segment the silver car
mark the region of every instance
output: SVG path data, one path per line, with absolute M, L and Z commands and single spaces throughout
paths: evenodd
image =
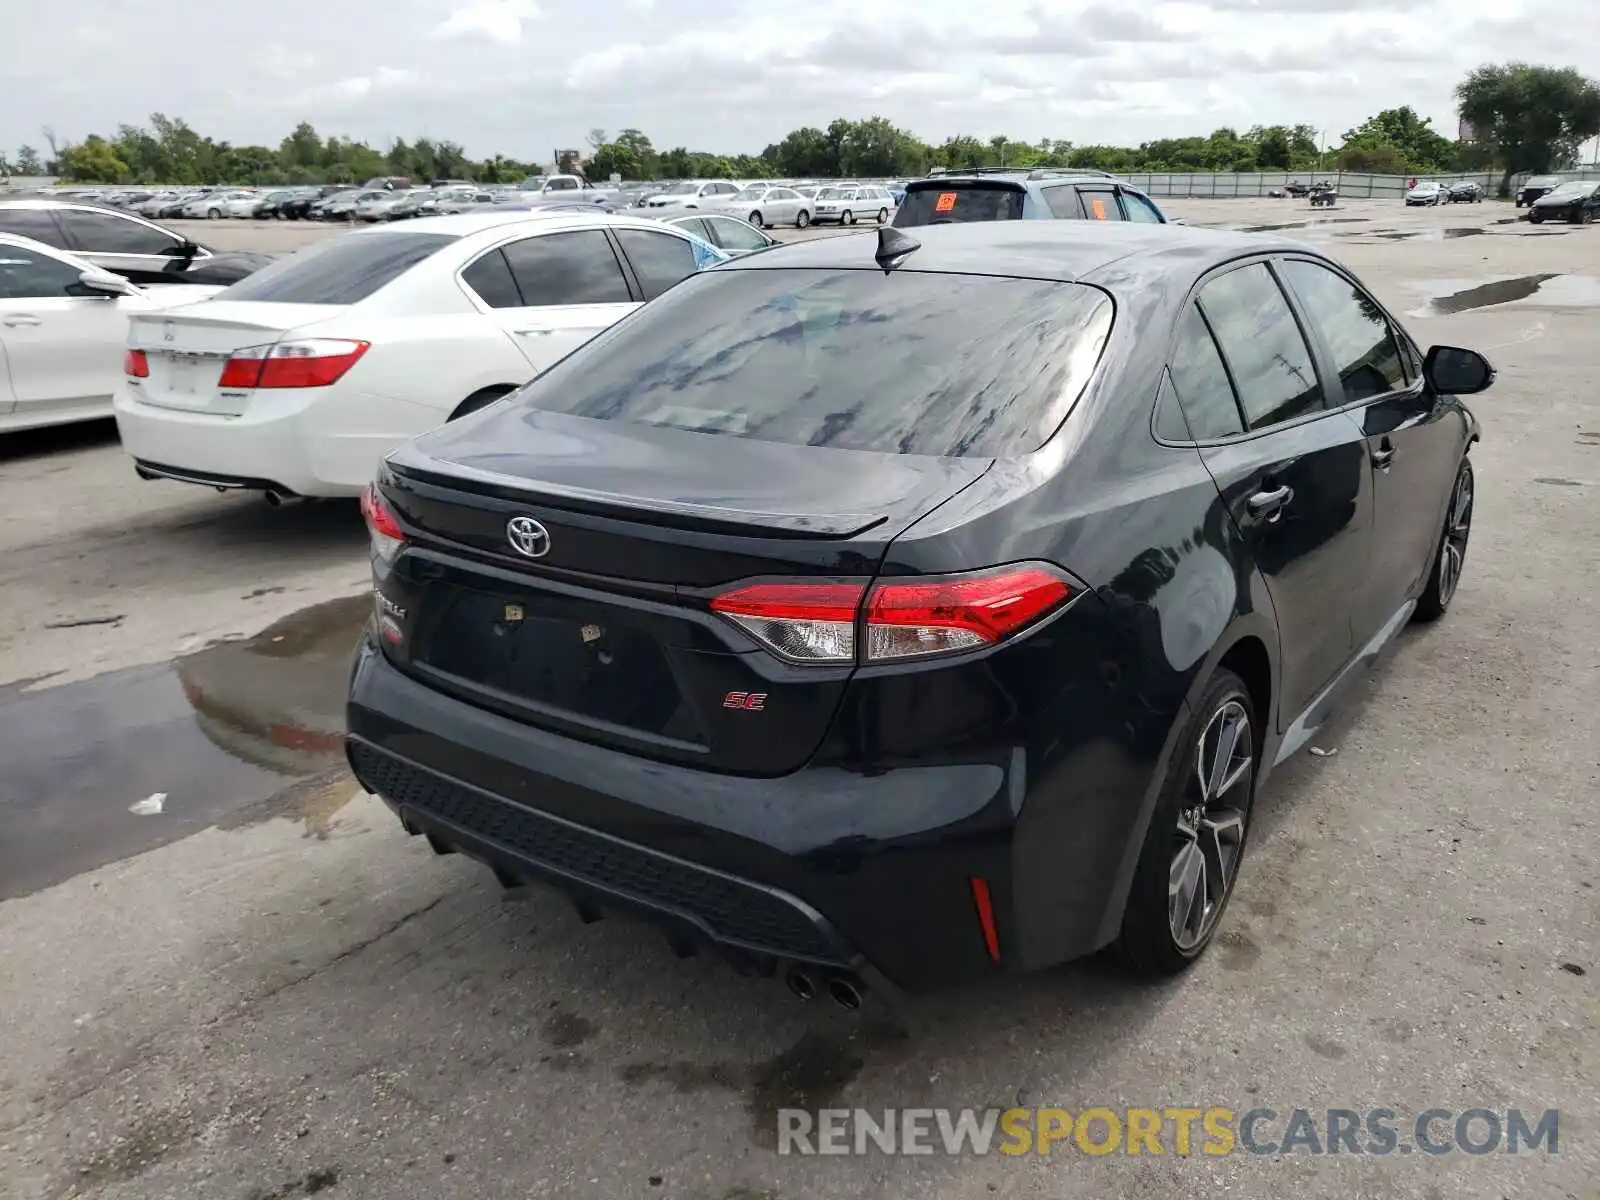
M 777 240 L 758 227 L 737 217 L 703 210 L 697 214 L 665 217 L 663 222 L 684 230 L 735 256 L 743 255 L 778 244 Z
M 852 225 L 863 219 L 875 220 L 879 225 L 887 223 L 895 207 L 893 199 L 885 188 L 874 185 L 845 185 L 825 187 L 817 192 L 811 219 L 817 223 L 837 223 L 843 225 Z
M 648 197 L 642 207 L 647 209 L 670 208 L 698 208 L 709 201 L 732 196 L 740 190 L 738 186 L 727 180 L 686 180 L 674 184 L 663 190 Z
M 813 202 L 792 188 L 765 184 L 749 186 L 731 196 L 702 202 L 702 210 L 739 218 L 758 228 L 769 225 L 793 225 L 802 229 L 811 223 Z

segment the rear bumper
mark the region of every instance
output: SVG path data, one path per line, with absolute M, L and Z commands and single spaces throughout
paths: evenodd
M 114 410 L 123 447 L 151 475 L 214 486 L 276 490 L 308 497 L 355 497 L 371 479 L 382 458 L 400 442 L 441 422 L 442 413 L 344 388 L 286 389 L 276 394 L 256 392 L 242 415 L 230 416 L 161 407 L 144 402 L 126 386 L 115 397 Z
M 408 829 L 492 865 L 504 882 L 549 881 L 587 907 L 629 909 L 665 927 L 673 938 L 709 944 L 762 971 L 799 963 L 920 992 L 1087 952 L 1103 941 L 1104 896 L 1093 878 L 1080 880 L 1096 897 L 1077 912 L 1019 903 L 1015 859 L 1026 757 L 1017 749 L 998 762 L 956 762 L 863 774 L 816 765 L 776 779 L 728 776 L 646 760 L 522 724 L 427 688 L 389 663 L 368 638 L 356 656 L 347 715 L 349 756 L 357 779 L 394 809 Z M 1004 965 L 991 959 L 973 896 L 973 877 L 987 881 Z M 1091 844 L 1096 861 L 1115 861 L 1117 853 L 1101 853 L 1106 822 L 1090 813 L 1070 857 Z M 1029 911 L 1054 948 L 1044 959 L 1028 951 L 1040 938 L 1018 923 Z

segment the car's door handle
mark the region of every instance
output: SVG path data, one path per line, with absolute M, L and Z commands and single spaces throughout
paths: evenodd
M 1248 497 L 1247 506 L 1252 516 L 1267 516 L 1269 520 L 1275 519 L 1293 498 L 1293 489 L 1284 485 L 1274 489 L 1260 491 Z
M 1387 470 L 1391 465 L 1396 453 L 1393 448 L 1378 449 L 1372 453 L 1372 460 L 1375 467 L 1381 470 Z
M 2 321 L 7 327 L 18 327 L 37 326 L 43 323 L 40 318 L 32 314 L 19 313 L 6 315 Z

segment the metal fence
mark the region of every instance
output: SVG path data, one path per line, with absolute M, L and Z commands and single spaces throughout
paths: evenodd
M 1490 197 L 1496 194 L 1501 180 L 1500 172 L 1438 175 L 1399 176 L 1337 171 L 1296 173 L 1131 173 L 1122 177 L 1151 195 L 1167 197 L 1223 198 L 1266 196 L 1293 180 L 1306 184 L 1322 179 L 1333 180 L 1341 197 L 1350 199 L 1371 198 L 1402 198 L 1412 178 L 1442 182 L 1465 180 L 1477 182 Z M 1549 174 L 1562 180 L 1600 180 L 1600 165 Z M 1511 185 L 1513 192 L 1534 173 L 1528 172 L 1513 176 Z
M 1293 180 L 1305 184 L 1324 179 L 1334 182 L 1341 198 L 1403 198 L 1412 178 L 1445 181 L 1469 180 L 1476 182 L 1492 196 L 1500 181 L 1498 172 L 1440 176 L 1397 176 L 1336 171 L 1293 173 L 1132 173 L 1122 177 L 1153 196 L 1201 198 L 1265 197 Z

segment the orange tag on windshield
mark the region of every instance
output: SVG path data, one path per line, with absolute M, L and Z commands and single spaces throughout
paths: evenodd
M 947 192 L 938 194 L 934 211 L 938 213 L 946 213 L 952 211 L 956 204 L 957 198 L 957 192 Z
M 1103 199 L 1099 198 L 1092 198 L 1093 219 L 1102 221 L 1106 220 L 1106 211 Z

